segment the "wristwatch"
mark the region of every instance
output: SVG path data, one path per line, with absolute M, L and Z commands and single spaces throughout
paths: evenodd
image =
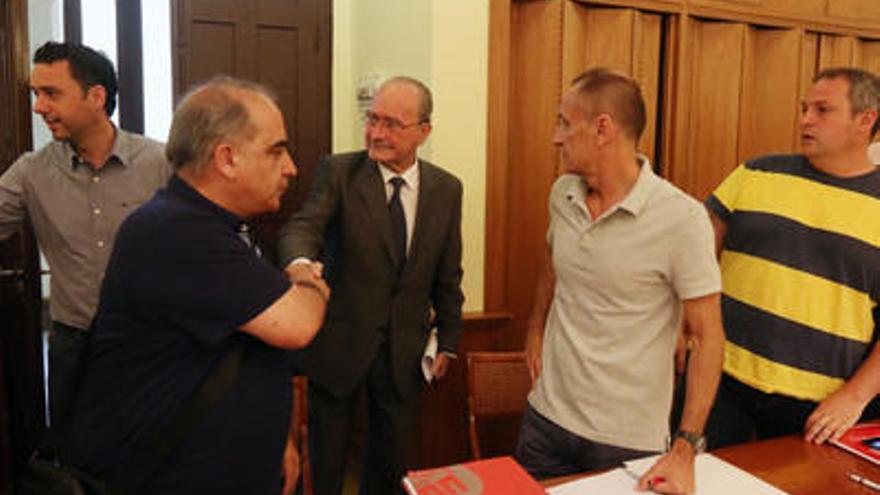
M 672 445 L 676 439 L 681 438 L 688 442 L 693 448 L 696 455 L 704 452 L 706 448 L 706 436 L 694 432 L 683 430 L 677 430 L 672 436 L 670 443 L 670 450 Z

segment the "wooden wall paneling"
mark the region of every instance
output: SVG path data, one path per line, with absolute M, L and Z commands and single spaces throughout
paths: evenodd
M 688 169 L 686 183 L 679 185 L 699 200 L 704 200 L 737 164 L 737 154 L 743 51 L 746 29 L 744 24 L 699 20 L 694 22 L 694 31 L 691 76 L 691 98 L 690 115 L 691 131 L 685 137 L 688 150 Z
M 812 85 L 812 79 L 818 71 L 819 61 L 819 34 L 809 31 L 802 31 L 801 39 L 800 76 L 798 96 L 798 119 L 800 115 L 800 103 L 804 96 L 809 90 Z M 792 133 L 795 144 L 795 151 L 799 152 L 800 140 L 800 135 L 799 128 L 797 125 Z
M 645 99 L 648 115 L 648 125 L 638 148 L 650 158 L 653 164 L 655 158 L 656 119 L 660 71 L 660 60 L 662 29 L 662 16 L 624 8 L 606 8 L 583 5 L 570 2 L 565 4 L 563 36 L 563 84 L 565 85 L 587 68 L 599 66 L 607 67 L 631 76 L 639 82 Z
M 880 36 L 880 24 L 876 12 L 880 7 L 880 3 L 875 0 L 574 0 L 580 3 L 605 6 L 624 7 L 671 14 L 681 14 L 723 21 L 763 25 L 784 28 L 794 28 L 803 27 L 818 31 L 845 35 L 872 36 Z M 829 4 L 831 9 L 840 15 L 829 14 Z
M 236 45 L 236 22 L 226 21 L 197 20 L 190 27 L 192 38 L 188 60 L 188 79 L 193 82 L 203 81 L 219 73 L 240 77 L 245 77 L 239 70 L 238 63 L 239 58 L 235 49 Z
M 180 69 L 175 74 L 177 92 L 220 73 L 258 82 L 267 86 L 277 94 L 279 107 L 284 115 L 290 145 L 299 173 L 296 181 L 285 194 L 279 212 L 259 216 L 253 223 L 260 244 L 266 257 L 274 260 L 277 234 L 281 224 L 303 201 L 311 184 L 315 167 L 320 156 L 330 151 L 331 47 L 332 3 L 321 0 L 174 0 L 178 27 L 173 51 L 179 62 Z
M 684 190 L 687 190 L 688 160 L 686 143 L 684 136 L 688 135 L 690 128 L 690 86 L 692 66 L 689 62 L 691 58 L 692 41 L 694 34 L 693 19 L 686 15 L 671 15 L 664 21 L 666 25 L 662 63 L 665 68 L 663 75 L 664 79 L 663 106 L 664 111 L 660 117 L 660 138 L 662 142 L 660 159 L 663 175 L 669 180 Z
M 171 0 L 170 12 L 171 16 L 172 72 L 173 104 L 176 109 L 179 97 L 185 94 L 188 86 L 188 71 L 187 60 L 189 52 L 189 25 L 187 21 L 190 17 L 189 12 L 189 2 L 177 0 Z
M 288 122 L 287 129 L 289 142 L 306 144 L 297 137 L 299 133 L 309 131 L 303 124 L 308 121 L 299 109 L 298 98 L 303 77 L 299 73 L 301 64 L 300 53 L 303 49 L 301 44 L 306 43 L 298 26 L 277 26 L 260 22 L 255 27 L 255 34 L 256 49 L 252 56 L 256 63 L 256 79 L 272 88 L 276 93 L 280 107 L 285 109 L 289 118 L 295 117 L 297 122 Z M 275 61 L 287 59 L 290 63 L 281 65 Z
M 738 152 L 738 162 L 751 157 L 772 153 L 791 153 L 795 148 L 794 134 L 797 124 L 800 93 L 800 65 L 801 34 L 798 30 L 750 28 L 746 29 L 746 43 L 743 60 L 742 87 Z
M 876 75 L 880 75 L 880 40 L 874 39 L 860 39 L 857 48 L 855 65 L 872 72 Z
M 25 464 L 40 440 L 44 422 L 43 370 L 41 334 L 41 300 L 38 250 L 32 230 L 26 225 L 19 229 L 18 234 L 0 244 L 0 359 L 0 493 L 12 493 Z M 0 99 L 3 103 L 0 115 L 0 173 L 4 172 L 22 153 L 32 149 L 31 102 L 29 83 L 31 53 L 29 43 L 27 0 L 9 0 L 0 2 Z
M 762 4 L 767 11 L 788 13 L 811 16 L 821 16 L 825 14 L 828 0 L 762 0 Z
M 739 10 L 745 12 L 753 12 L 760 11 L 763 4 L 763 0 L 691 0 L 687 3 L 698 5 L 702 5 Z
M 508 224 L 508 201 L 507 186 L 508 180 L 509 140 L 511 68 L 511 0 L 490 0 L 488 74 L 488 107 L 486 219 L 484 270 L 484 309 L 489 312 L 503 309 L 507 306 L 505 286 L 507 279 L 505 265 L 507 258 L 507 240 L 510 230 Z
M 633 58 L 634 22 L 635 10 L 622 8 L 603 8 L 583 5 L 572 2 L 565 2 L 563 37 L 563 56 L 562 79 L 564 86 L 568 86 L 571 80 L 588 68 L 600 66 L 609 68 L 625 74 L 632 74 Z
M 547 0 L 514 3 L 512 15 L 510 126 L 510 143 L 507 191 L 508 225 L 506 272 L 507 278 L 505 287 L 508 309 L 515 315 L 514 330 L 510 336 L 515 348 L 522 346 L 523 324 L 531 308 L 534 286 L 543 252 L 546 248 L 546 231 L 548 223 L 547 201 L 549 190 L 556 176 L 558 153 L 552 143 L 562 88 L 562 48 L 563 0 Z
M 629 8 L 660 13 L 678 14 L 683 12 L 689 0 L 571 0 L 575 2 L 586 5 L 614 7 Z
M 744 14 L 750 14 L 758 16 L 769 16 L 784 17 L 787 13 L 789 17 L 811 15 L 825 15 L 828 0 L 686 0 L 689 5 L 714 7 Z M 733 20 L 728 18 L 724 19 Z
M 868 21 L 872 21 L 875 23 L 880 23 L 880 3 L 876 0 L 828 0 L 828 13 L 830 16 L 853 20 Z
M 485 312 L 483 313 L 465 313 L 464 318 L 464 329 L 458 352 L 458 357 L 451 365 L 446 377 L 442 380 L 426 388 L 423 396 L 421 426 L 422 448 L 420 452 L 419 467 L 433 467 L 466 461 L 471 458 L 468 442 L 467 398 L 467 381 L 466 356 L 469 351 L 502 351 L 517 350 L 521 348 L 511 346 L 506 342 L 512 315 L 504 312 Z M 495 437 L 486 438 L 488 445 L 508 444 L 510 435 L 515 432 L 503 431 L 497 433 Z
M 818 69 L 820 70 L 831 67 L 846 66 L 852 66 L 855 62 L 855 57 L 857 42 L 856 37 L 830 34 L 821 34 L 819 38 Z
M 639 82 L 646 105 L 647 124 L 638 147 L 640 151 L 648 157 L 655 166 L 660 168 L 661 172 L 663 164 L 658 162 L 657 146 L 658 124 L 657 116 L 660 110 L 661 88 L 660 83 L 663 77 L 663 67 L 661 59 L 663 41 L 663 16 L 658 14 L 652 14 L 639 11 L 634 14 L 634 32 L 632 77 Z

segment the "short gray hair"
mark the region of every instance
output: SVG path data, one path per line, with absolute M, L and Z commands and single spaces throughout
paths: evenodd
M 868 110 L 874 110 L 878 115 L 871 130 L 871 137 L 875 136 L 880 130 L 880 78 L 868 71 L 862 69 L 850 67 L 836 67 L 822 70 L 814 77 L 813 82 L 815 83 L 823 79 L 843 79 L 849 82 L 849 99 L 853 116 Z
M 398 84 L 405 84 L 411 86 L 419 92 L 420 98 L 418 117 L 420 123 L 430 123 L 433 110 L 433 100 L 431 90 L 423 83 L 417 79 L 406 76 L 395 76 L 383 81 L 378 88 L 377 93 L 388 86 Z
M 186 167 L 192 167 L 197 174 L 201 173 L 202 166 L 209 161 L 216 145 L 225 140 L 237 141 L 252 138 L 256 131 L 251 119 L 249 110 L 240 94 L 244 92 L 264 96 L 275 102 L 276 98 L 273 92 L 260 84 L 226 76 L 218 76 L 193 88 L 182 98 L 175 111 L 165 150 L 166 158 L 176 171 Z

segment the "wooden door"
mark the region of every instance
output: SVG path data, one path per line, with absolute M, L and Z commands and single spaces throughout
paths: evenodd
M 30 452 L 34 448 L 44 420 L 40 312 L 39 267 L 35 240 L 29 230 L 22 228 L 19 234 L 0 244 L 0 493 L 12 493 L 11 486 Z M 31 126 L 28 83 L 29 71 L 27 0 L 0 1 L 0 101 L 4 102 L 4 111 L 0 112 L 0 175 L 22 153 L 31 148 Z
M 278 230 L 281 224 L 304 200 L 319 156 L 331 151 L 331 2 L 324 0 L 172 0 L 172 48 L 175 98 L 181 96 L 192 85 L 220 74 L 256 81 L 269 87 L 278 94 L 280 107 L 284 115 L 293 155 L 299 171 L 298 183 L 290 188 L 278 213 L 263 216 L 255 222 L 261 247 L 273 260 Z
M 510 138 L 505 184 L 492 186 L 504 189 L 506 222 L 493 224 L 493 235 L 487 239 L 486 251 L 506 263 L 487 277 L 487 287 L 497 288 L 502 294 L 487 294 L 487 310 L 510 310 L 514 315 L 515 331 L 510 333 L 509 347 L 521 349 L 524 324 L 532 307 L 534 284 L 546 246 L 545 236 L 548 224 L 547 199 L 552 184 L 558 174 L 559 156 L 553 138 L 560 97 L 577 75 L 591 67 L 606 66 L 628 75 L 639 81 L 646 101 L 648 123 L 638 148 L 658 166 L 658 117 L 662 112 L 662 83 L 664 76 L 661 60 L 665 36 L 663 15 L 633 8 L 605 7 L 564 0 L 517 2 L 511 11 L 511 36 L 509 132 Z

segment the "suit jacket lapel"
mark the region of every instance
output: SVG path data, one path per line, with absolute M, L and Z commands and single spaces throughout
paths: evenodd
M 433 206 L 437 204 L 437 183 L 431 169 L 420 160 L 418 161 L 419 171 L 419 189 L 413 234 L 409 249 L 407 262 L 403 272 L 403 277 L 418 261 L 418 256 L 421 251 L 420 247 L 431 228 L 434 210 Z
M 369 225 L 364 227 L 380 235 L 387 254 L 392 264 L 396 267 L 397 261 L 394 251 L 385 189 L 377 164 L 373 161 L 365 158 L 363 166 L 359 168 L 357 175 L 354 180 L 355 186 L 362 200 L 364 209 L 372 219 L 372 230 Z

